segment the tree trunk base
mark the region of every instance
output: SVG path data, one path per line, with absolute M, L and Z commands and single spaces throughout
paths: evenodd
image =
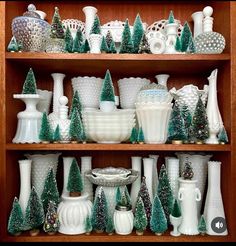
M 81 196 L 81 192 L 70 192 L 69 195 L 71 197 L 77 197 Z
M 33 229 L 29 231 L 30 235 L 33 236 L 37 236 L 39 234 L 40 230 L 38 229 Z
M 143 235 L 145 233 L 142 231 L 137 231 L 136 229 L 136 234 L 139 235 Z
M 197 144 L 203 144 L 203 141 L 199 140 L 199 141 L 194 142 Z
M 181 140 L 172 140 L 172 144 L 183 144 L 183 141 Z
M 98 232 L 99 234 L 105 232 L 102 230 L 95 230 L 97 234 Z

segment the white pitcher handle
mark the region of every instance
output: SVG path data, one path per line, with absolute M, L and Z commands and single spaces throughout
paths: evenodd
M 178 200 L 182 201 L 184 197 L 183 193 L 184 195 L 184 188 L 179 188 L 178 195 Z
M 199 189 L 197 188 L 195 188 L 196 200 L 196 201 L 200 201 L 201 199 L 201 193 Z

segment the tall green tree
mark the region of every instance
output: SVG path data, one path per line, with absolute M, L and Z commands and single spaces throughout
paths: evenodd
M 40 131 L 39 135 L 39 139 L 44 142 L 49 142 L 53 141 L 53 132 L 50 125 L 46 112 L 44 112 L 42 118 Z
M 138 53 L 147 53 L 147 54 L 151 53 L 150 49 L 150 45 L 149 44 L 145 33 L 144 32 L 142 38 L 140 42 L 139 49 Z
M 141 232 L 145 231 L 148 223 L 147 221 L 147 217 L 145 211 L 144 205 L 141 197 L 139 197 L 136 204 L 134 216 L 134 226 L 137 231 L 137 232 Z
M 220 129 L 220 130 L 217 137 L 218 137 L 219 142 L 222 143 L 228 143 L 228 138 L 227 133 L 224 126 Z
M 83 43 L 83 36 L 81 31 L 79 27 L 76 33 L 76 35 L 73 41 L 73 43 L 72 52 L 76 53 L 80 53 L 81 51 L 81 47 Z
M 124 189 L 124 193 L 126 197 L 128 204 L 131 204 L 131 199 L 127 186 L 125 185 Z
M 173 109 L 172 109 L 168 125 L 168 141 L 176 140 L 180 140 L 184 141 L 188 140 L 188 137 L 186 131 L 183 117 L 181 113 L 181 111 L 178 105 L 175 102 Z
M 26 209 L 26 212 L 23 225 L 24 230 L 37 230 L 43 225 L 44 221 L 44 212 L 43 205 L 36 191 L 34 186 L 33 185 L 30 195 Z
M 178 35 L 177 35 L 176 39 L 175 48 L 176 51 L 181 52 L 182 48 L 181 43 L 181 41 Z
M 209 124 L 207 115 L 206 110 L 202 101 L 200 97 L 199 97 L 193 116 L 192 121 L 192 125 L 191 125 L 193 137 L 196 138 L 197 141 L 202 141 L 206 140 L 209 136 Z
M 102 40 L 102 41 L 100 49 L 102 53 L 109 53 L 109 49 L 107 44 L 106 41 L 105 37 L 103 35 Z
M 60 129 L 59 124 L 57 124 L 57 128 L 56 126 L 54 133 L 53 134 L 53 142 L 55 142 L 56 143 L 61 141 Z
M 121 199 L 121 193 L 119 185 L 116 189 L 116 203 L 117 205 L 120 201 Z
M 171 9 L 168 19 L 168 24 L 172 24 L 175 23 L 174 15 L 172 10 Z
M 133 41 L 132 41 L 130 28 L 129 24 L 128 19 L 126 19 L 124 27 L 122 34 L 122 39 L 119 53 L 133 53 L 134 49 Z
M 106 197 L 104 191 L 102 187 L 99 188 L 99 189 L 93 205 L 92 212 L 91 220 L 93 229 L 99 231 L 105 231 L 108 219 L 108 209 Z
M 78 142 L 82 140 L 81 138 L 83 129 L 83 125 L 77 107 L 75 107 L 72 112 L 70 125 L 69 128 L 69 135 L 71 139 L 71 141 L 78 141 Z
M 15 235 L 20 235 L 23 230 L 22 226 L 24 219 L 23 220 L 23 215 L 21 207 L 17 198 L 18 197 L 15 197 L 13 202 L 12 207 L 8 221 L 8 225 L 7 229 L 10 234 Z
M 182 177 L 185 179 L 190 180 L 192 179 L 194 175 L 193 170 L 191 164 L 191 162 L 186 158 L 184 165 L 184 168 L 182 172 Z
M 168 224 L 169 222 L 169 216 L 171 212 L 173 204 L 173 196 L 167 173 L 167 171 L 165 166 L 164 163 L 161 167 L 159 175 L 159 181 L 157 191 L 158 198 L 160 199 Z
M 100 101 L 110 101 L 115 102 L 115 96 L 113 83 L 111 77 L 109 69 L 108 71 L 107 69 L 105 77 L 103 81 L 102 86 L 100 97 Z
M 81 118 L 81 116 L 82 106 L 79 95 L 77 89 L 73 95 L 72 102 L 69 114 L 69 119 L 71 119 L 73 110 L 75 109 L 73 108 L 77 108 L 78 111 Z
M 206 227 L 206 223 L 203 215 L 202 214 L 198 224 L 198 230 L 201 235 L 204 235 L 205 234 L 207 230 Z
M 75 158 L 74 158 L 71 164 L 69 172 L 67 187 L 68 192 L 69 190 L 70 196 L 80 196 L 82 191 L 83 191 L 83 183 L 79 167 L 77 162 Z
M 181 217 L 181 212 L 177 199 L 176 200 L 175 198 L 173 207 L 171 213 L 171 215 L 174 217 L 178 217 L 176 218 Z
M 133 53 L 138 53 L 139 49 L 139 46 L 143 36 L 144 32 L 143 25 L 139 14 L 138 13 L 135 19 L 133 27 L 133 32 L 132 39 L 134 50 L 133 48 Z
M 106 42 L 109 49 L 113 40 L 112 34 L 111 34 L 110 30 L 108 30 L 105 38 L 106 40 Z
M 65 43 L 65 48 L 64 48 L 66 52 L 71 53 L 72 53 L 73 47 L 73 38 L 71 32 L 69 28 L 69 26 L 67 26 L 65 34 L 65 39 L 64 37 Z
M 94 19 L 94 21 L 91 29 L 90 34 L 101 34 L 101 27 L 100 20 L 97 14 Z
M 55 38 L 64 39 L 65 34 L 63 28 L 62 21 L 61 23 L 61 18 L 59 12 L 59 8 L 57 7 L 55 7 L 55 9 L 52 21 L 51 27 L 51 31 L 50 36 L 51 38 Z
M 28 72 L 24 83 L 23 86 L 22 94 L 37 94 L 37 88 L 35 76 L 32 68 L 30 68 Z
M 113 234 L 114 230 L 113 216 L 112 218 L 112 216 L 108 216 L 108 218 L 106 226 L 106 231 L 109 235 Z
M 150 226 L 151 231 L 155 233 L 156 234 L 161 234 L 165 232 L 168 228 L 167 224 L 167 220 L 165 214 L 160 200 L 158 196 L 159 195 L 156 195 L 153 201 L 151 217 Z
M 41 201 L 42 201 L 45 214 L 46 214 L 49 204 L 50 201 L 54 202 L 56 207 L 57 207 L 60 201 L 59 194 L 57 186 L 57 182 L 53 171 L 53 168 L 50 168 L 46 178 L 45 181 L 43 191 L 41 197 Z
M 191 38 L 192 34 L 191 30 L 187 21 L 184 24 L 181 34 L 180 38 L 181 42 L 181 50 L 182 52 L 186 52 L 188 48 L 189 44 L 190 36 Z
M 186 133 L 188 141 L 190 141 L 191 136 L 191 132 L 190 130 L 192 118 L 191 113 L 187 105 L 185 103 L 181 109 L 181 114 L 183 118 L 184 122 L 184 126 Z
M 112 39 L 112 41 L 109 48 L 109 52 L 107 53 L 117 53 L 116 47 L 114 42 Z
M 189 53 L 193 53 L 191 54 L 196 53 L 196 49 L 194 40 L 192 36 L 192 34 L 189 39 L 189 42 L 187 52 Z

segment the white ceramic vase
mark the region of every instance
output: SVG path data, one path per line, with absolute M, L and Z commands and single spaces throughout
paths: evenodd
M 197 180 L 185 180 L 181 178 L 179 178 L 180 186 L 178 193 L 178 199 L 180 202 L 181 211 L 182 217 L 182 221 L 178 229 L 180 233 L 187 235 L 195 235 L 199 234 L 198 227 L 197 205 L 197 202 L 201 200 L 201 195 L 200 191 L 196 186 Z
M 182 221 L 182 216 L 178 217 L 175 217 L 170 214 L 170 222 L 173 226 L 173 229 L 170 233 L 170 235 L 175 236 L 180 236 L 181 234 L 178 230 L 178 228 L 180 225 Z
M 193 36 L 195 39 L 198 35 L 202 34 L 203 30 L 203 20 L 204 16 L 202 11 L 196 11 L 198 12 L 194 12 L 191 16 L 193 20 L 194 24 L 193 31 L 194 31 Z
M 206 233 L 209 235 L 218 235 L 223 236 L 228 234 L 225 218 L 224 208 L 223 203 L 221 191 L 221 162 L 217 161 L 208 161 L 208 186 L 207 193 L 204 210 L 204 216 L 206 223 L 206 229 L 207 229 Z M 215 228 L 215 230 L 212 229 Z
M 143 165 L 144 175 L 146 178 L 146 183 L 150 198 L 151 204 L 153 201 L 154 196 L 153 191 L 153 177 L 154 163 L 154 159 L 152 158 L 143 158 Z
M 201 193 L 202 197 L 204 197 L 206 187 L 206 183 L 208 170 L 208 166 L 207 164 L 210 159 L 213 156 L 209 154 L 200 153 L 188 152 L 177 152 L 174 154 L 176 154 L 179 160 L 180 168 L 180 176 L 184 169 L 185 161 L 187 160 L 192 163 L 191 164 L 192 169 L 194 174 L 193 179 L 193 180 L 197 180 L 197 184 L 196 184 L 199 189 Z M 202 206 L 202 200 L 201 200 L 197 203 L 198 219 L 200 219 L 201 212 Z
M 168 176 L 171 188 L 174 198 L 178 199 L 177 198 L 178 194 L 179 183 L 178 185 L 179 173 L 179 159 L 170 157 L 166 158 L 166 160 L 167 174 Z
M 83 193 L 87 193 L 88 195 L 88 199 L 91 201 L 93 201 L 93 185 L 88 179 L 85 175 L 85 172 L 92 169 L 92 157 L 90 156 L 82 156 L 81 159 L 81 174 L 84 187 L 83 188 Z
M 176 38 L 177 40 L 178 28 L 178 24 L 176 23 L 172 23 L 170 24 L 166 24 L 165 27 L 166 35 L 167 37 L 166 41 L 166 45 L 165 52 L 163 53 L 169 54 L 173 54 L 177 53 L 175 48 Z
M 17 115 L 18 120 L 16 133 L 15 136 L 12 141 L 14 143 L 40 143 L 39 135 L 40 131 L 42 115 L 42 113 L 37 110 L 36 107 L 37 103 L 41 100 L 41 96 L 37 94 L 14 94 L 13 97 L 17 99 L 21 99 L 25 104 L 26 107 L 24 111 L 19 112 Z
M 153 178 L 153 200 L 157 191 L 157 189 L 159 182 L 158 175 L 157 164 L 159 156 L 160 155 L 154 155 L 150 154 L 149 157 L 149 158 L 153 158 L 154 159 L 153 168 L 153 176 L 152 174 Z
M 206 110 L 209 126 L 209 131 L 210 135 L 208 139 L 204 140 L 206 144 L 218 144 L 219 142 L 217 138 L 217 135 L 219 131 L 223 126 L 222 118 L 219 110 L 217 96 L 217 77 L 218 69 L 214 69 L 208 78 L 209 82 L 209 89 L 207 105 Z
M 91 6 L 87 6 L 82 9 L 83 13 L 84 11 L 85 17 L 85 33 L 86 39 L 89 39 L 90 32 L 95 18 L 96 12 L 97 14 L 97 9 L 95 7 Z
M 118 234 L 123 235 L 127 235 L 132 233 L 133 228 L 133 224 L 134 216 L 130 205 L 130 208 L 119 206 L 117 206 L 114 213 L 113 217 L 115 232 Z
M 62 196 L 69 196 L 69 191 L 67 190 L 67 186 L 69 173 L 70 167 L 74 158 L 75 157 L 63 157 L 63 185 Z
M 103 112 L 108 112 L 106 113 L 114 111 L 116 108 L 115 102 L 111 101 L 100 101 L 100 110 Z
M 91 216 L 92 204 L 92 203 L 88 198 L 88 194 L 84 194 L 78 197 L 71 197 L 62 195 L 62 201 L 59 203 L 57 211 L 60 223 L 59 232 L 65 234 L 71 235 L 82 234 L 86 232 L 85 227 L 85 221 L 87 216 Z
M 142 177 L 141 171 L 142 157 L 138 156 L 132 156 L 131 159 L 131 165 L 132 169 L 138 171 L 139 173 L 138 178 L 133 182 L 131 186 L 131 190 L 130 194 L 132 206 L 133 211 L 134 211 L 136 204 L 138 196 L 139 191 L 141 186 L 141 175 Z
M 44 112 L 46 112 L 47 116 L 49 113 L 50 107 L 52 96 L 52 91 L 37 89 L 37 93 L 42 97 L 42 100 L 39 101 L 36 106 L 37 110 L 43 113 Z
M 32 160 L 32 170 L 31 174 L 32 182 L 32 186 L 34 186 L 36 190 L 39 197 L 41 197 L 41 195 L 43 191 L 45 180 L 49 171 L 50 168 L 53 168 L 53 171 L 56 178 L 56 176 L 58 163 L 58 159 L 61 154 L 62 153 L 57 153 L 53 154 L 25 154 L 26 157 L 30 160 Z
M 167 83 L 168 80 L 170 76 L 169 74 L 159 74 L 154 77 L 156 78 L 158 85 L 164 86 L 162 87 L 166 89 L 167 90 L 168 90 Z
M 18 163 L 19 163 L 20 177 L 20 188 L 19 199 L 19 203 L 21 207 L 23 215 L 24 217 L 25 215 L 26 209 L 31 191 L 31 168 L 32 160 L 19 160 Z
M 66 75 L 62 73 L 52 73 L 51 75 L 53 79 L 53 112 L 49 114 L 49 119 L 50 121 L 54 119 L 58 119 L 59 115 L 59 106 L 60 106 L 59 102 L 59 98 L 64 95 L 63 81 Z
M 100 34 L 90 34 L 89 36 L 90 52 L 91 53 L 97 54 L 101 53 L 101 49 L 99 48 L 101 48 L 102 38 L 103 36 Z

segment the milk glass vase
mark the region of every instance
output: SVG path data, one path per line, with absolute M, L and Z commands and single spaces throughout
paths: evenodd
M 83 192 L 81 193 L 87 193 L 88 195 L 88 199 L 91 201 L 93 201 L 93 185 L 88 179 L 85 175 L 85 172 L 92 169 L 92 157 L 90 156 L 82 156 L 81 159 L 81 173 L 83 184 Z
M 174 197 L 177 198 L 178 194 L 178 190 L 179 186 L 178 182 L 179 176 L 179 159 L 170 157 L 166 158 L 167 176 L 168 174 L 168 176 L 172 192 Z
M 152 158 L 143 158 L 143 165 L 144 175 L 146 178 L 146 183 L 150 198 L 151 203 L 152 203 L 154 195 L 153 192 L 153 177 L 154 163 L 154 159 Z
M 157 191 L 157 189 L 159 182 L 158 175 L 157 164 L 159 156 L 160 155 L 157 155 L 149 154 L 149 158 L 153 158 L 154 159 L 153 168 L 153 176 L 152 174 L 153 178 L 153 198 L 154 198 Z
M 69 173 L 70 167 L 74 158 L 75 157 L 63 157 L 63 186 L 62 195 L 65 196 L 69 196 L 69 191 L 67 190 L 67 186 Z
M 198 12 L 194 12 L 191 16 L 193 20 L 194 24 L 193 32 L 193 36 L 195 39 L 198 35 L 202 34 L 203 30 L 203 20 L 204 16 L 202 11 L 196 11 Z
M 91 6 L 86 6 L 81 10 L 84 12 L 85 16 L 85 33 L 86 39 L 89 39 L 90 32 L 94 21 L 95 16 L 97 12 L 97 9 L 95 7 Z

